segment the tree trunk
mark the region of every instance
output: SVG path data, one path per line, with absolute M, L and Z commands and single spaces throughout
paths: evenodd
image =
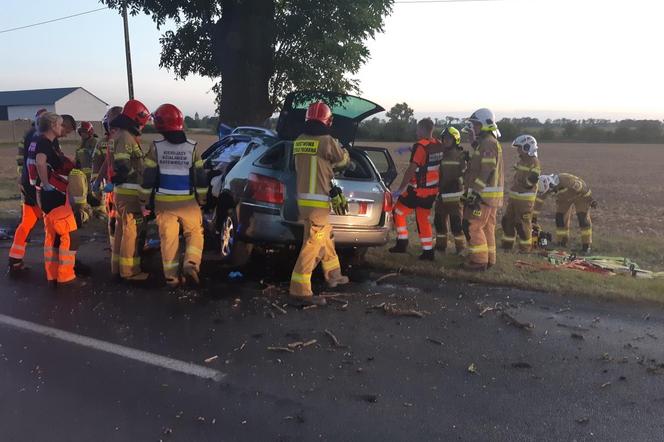
M 224 0 L 222 4 L 222 18 L 214 25 L 213 38 L 213 49 L 215 62 L 219 66 L 222 78 L 219 108 L 220 121 L 233 126 L 244 125 L 262 125 L 271 115 L 274 110 L 269 99 L 269 82 L 274 70 L 274 48 L 276 36 L 274 15 L 275 11 L 274 0 Z

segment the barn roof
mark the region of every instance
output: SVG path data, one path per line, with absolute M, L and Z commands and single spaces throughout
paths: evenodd
M 34 89 L 34 90 L 7 91 L 0 91 L 0 106 L 9 106 L 32 105 L 51 104 L 68 95 L 78 89 L 86 89 L 79 87 L 70 87 L 68 88 Z

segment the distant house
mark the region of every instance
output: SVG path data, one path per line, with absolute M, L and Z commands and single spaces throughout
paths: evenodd
M 60 114 L 70 114 L 77 120 L 100 121 L 107 110 L 108 104 L 82 87 L 42 89 L 14 91 L 0 91 L 0 120 L 33 119 L 37 110 L 41 108 Z

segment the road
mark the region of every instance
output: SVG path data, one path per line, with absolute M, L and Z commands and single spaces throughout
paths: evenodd
M 664 347 L 664 311 L 659 305 L 621 303 L 395 275 L 376 281 L 382 273 L 368 269 L 355 272 L 355 282 L 327 307 L 303 310 L 286 304 L 281 283 L 250 278 L 241 282 L 227 282 L 220 270 L 210 265 L 204 290 L 137 288 L 113 282 L 108 273 L 108 259 L 102 237 L 94 236 L 82 246 L 81 256 L 95 271 L 83 290 L 49 290 L 44 280 L 37 239 L 28 251 L 34 274 L 27 280 L 2 279 L 0 302 L 0 433 L 5 441 L 58 441 L 383 440 L 661 440 L 664 433 Z M 163 367 L 160 357 L 168 357 L 182 365 L 189 363 L 220 374 L 218 381 Z M 84 340 L 76 343 L 40 329 L 42 325 Z M 317 340 L 288 352 L 267 349 Z M 9 323 L 8 317 L 26 321 L 30 330 Z M 392 315 L 413 309 L 424 317 Z M 138 350 L 146 357 L 128 357 Z M 114 353 L 103 346 L 116 343 Z M 338 347 L 325 329 L 339 339 Z

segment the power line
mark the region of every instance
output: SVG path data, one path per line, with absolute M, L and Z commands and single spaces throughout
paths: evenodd
M 15 31 L 37 26 L 54 22 L 72 18 L 87 14 L 109 9 L 106 7 L 100 8 L 83 12 L 67 16 L 53 19 L 45 21 L 8 29 L 0 30 L 0 34 Z

